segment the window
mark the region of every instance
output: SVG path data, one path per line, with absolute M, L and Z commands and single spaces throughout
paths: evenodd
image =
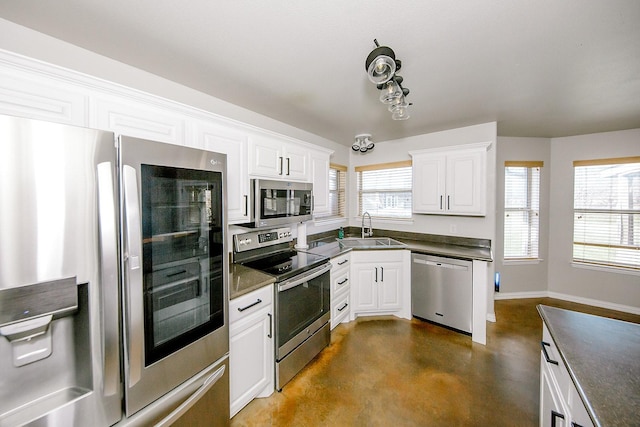
M 504 260 L 529 259 L 539 259 L 539 242 L 540 172 L 544 162 L 538 161 L 528 161 L 524 162 L 514 161 L 506 161 L 505 166 L 505 198 L 504 221 Z
M 344 217 L 346 216 L 346 177 L 347 167 L 345 166 L 334 164 L 330 164 L 329 173 L 329 213 L 323 215 L 323 218 Z
M 578 161 L 574 161 L 574 223 L 573 262 L 635 269 L 640 271 L 640 157 Z
M 368 212 L 373 217 L 400 218 L 411 218 L 412 210 L 412 172 L 411 161 L 400 162 L 356 167 L 358 194 L 358 215 Z

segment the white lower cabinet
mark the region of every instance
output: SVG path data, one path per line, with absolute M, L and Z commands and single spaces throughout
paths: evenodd
M 333 329 L 340 323 L 349 321 L 350 305 L 350 253 L 346 253 L 331 259 L 332 268 L 330 272 L 331 282 L 331 329 Z
M 543 322 L 543 332 L 541 356 L 540 397 L 540 411 L 539 426 L 544 427 L 592 427 L 593 424 L 572 380 L 546 325 Z
M 230 376 L 230 412 L 231 418 L 252 400 L 257 397 L 266 397 L 273 394 L 274 388 L 273 286 L 267 286 L 232 300 L 229 305 L 230 337 L 229 362 Z
M 352 306 L 350 314 L 351 321 L 360 315 L 392 314 L 405 318 L 410 319 L 410 254 L 409 250 L 373 250 L 369 251 L 353 251 L 351 257 L 352 264 L 350 274 L 351 282 L 351 300 Z

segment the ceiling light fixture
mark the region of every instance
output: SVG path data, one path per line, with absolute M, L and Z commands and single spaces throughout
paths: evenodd
M 376 39 L 373 39 L 376 47 L 367 57 L 365 63 L 365 68 L 370 81 L 376 84 L 381 93 L 379 99 L 385 104 L 389 104 L 389 110 L 392 114 L 392 120 L 404 120 L 409 119 L 408 106 L 413 104 L 407 102 L 405 98 L 410 93 L 409 89 L 402 87 L 403 78 L 397 74 L 401 67 L 401 61 L 395 57 L 395 53 L 391 48 L 379 45 Z M 351 147 L 356 151 L 356 143 Z
M 360 134 L 355 136 L 355 140 L 352 146 L 353 150 L 358 152 L 365 153 L 373 149 L 375 145 L 371 140 L 371 134 Z

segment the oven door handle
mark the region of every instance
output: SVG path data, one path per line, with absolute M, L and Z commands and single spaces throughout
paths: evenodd
M 327 272 L 331 269 L 331 263 L 327 263 L 308 271 L 303 273 L 299 275 L 294 277 L 294 279 L 290 281 L 286 281 L 278 285 L 278 292 L 282 292 L 290 289 L 300 285 L 321 275 Z

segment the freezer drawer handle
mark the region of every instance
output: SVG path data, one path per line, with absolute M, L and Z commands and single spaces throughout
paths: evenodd
M 541 347 L 545 358 L 547 362 L 553 364 L 557 365 L 559 364 L 558 361 L 557 361 L 550 359 L 550 358 L 547 351 L 546 346 L 549 346 L 550 348 L 550 344 L 546 342 L 542 341 L 541 342 Z
M 183 415 L 203 396 L 207 393 L 224 374 L 226 368 L 224 365 L 205 380 L 201 387 L 197 390 L 186 400 L 171 413 L 154 426 L 156 427 L 167 427 L 171 425 Z
M 248 309 L 261 303 L 262 303 L 262 301 L 261 299 L 257 299 L 257 301 L 244 307 L 238 307 L 238 311 L 241 312 L 242 312 Z

